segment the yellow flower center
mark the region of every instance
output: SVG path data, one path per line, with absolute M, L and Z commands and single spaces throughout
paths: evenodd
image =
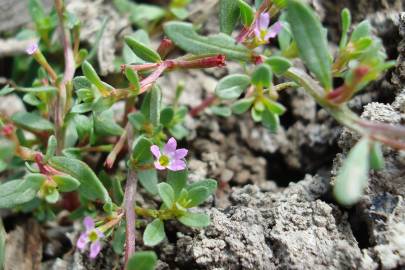
M 159 158 L 159 161 L 160 165 L 164 166 L 165 167 L 169 165 L 170 161 L 169 157 L 165 155 L 161 155 Z
M 98 239 L 98 235 L 96 231 L 92 230 L 94 231 L 91 231 L 88 235 L 89 240 L 93 242 L 97 240 Z

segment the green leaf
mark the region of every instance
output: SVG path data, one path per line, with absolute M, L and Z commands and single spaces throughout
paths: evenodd
M 125 64 L 141 64 L 146 63 L 146 62 L 136 55 L 132 50 L 127 44 L 124 44 L 123 51 L 123 56 Z M 143 44 L 147 46 L 151 46 L 151 43 L 148 34 L 145 30 L 141 29 L 139 29 L 131 35 L 134 38 Z
M 210 108 L 211 112 L 218 116 L 227 117 L 231 116 L 232 112 L 230 108 L 226 106 L 213 106 L 211 107 Z
M 369 37 L 371 33 L 371 26 L 369 21 L 368 20 L 364 20 L 355 27 L 352 33 L 350 41 L 353 42 L 365 37 Z
M 142 130 L 147 120 L 144 114 L 143 113 L 138 111 L 139 112 L 136 112 L 129 114 L 128 119 L 132 126 L 137 130 Z
M 159 87 L 155 85 L 146 95 L 143 102 L 141 107 L 141 111 L 144 115 L 148 117 L 149 121 L 155 126 L 159 125 L 160 120 L 160 116 L 161 96 L 162 96 L 161 91 Z
M 254 19 L 255 13 L 255 12 L 246 2 L 242 0 L 238 0 L 239 7 L 241 16 L 241 18 L 243 25 L 247 27 L 251 26 L 251 25 Z
M 160 62 L 161 60 L 160 55 L 155 51 L 149 48 L 148 47 L 131 36 L 126 36 L 125 39 L 126 44 L 130 47 L 137 56 L 144 60 L 148 62 Z
M 185 170 L 177 171 L 173 171 L 169 170 L 167 174 L 167 182 L 172 188 L 174 192 L 176 199 L 180 194 L 181 190 L 186 186 L 188 177 L 188 171 L 186 168 Z
M 99 114 L 94 113 L 93 115 L 94 125 L 94 130 L 97 135 L 102 136 L 120 136 L 123 132 L 124 131 L 122 127 L 115 122 L 114 117 L 114 113 L 113 109 L 109 109 Z
M 49 163 L 52 167 L 69 175 L 76 179 L 80 182 L 79 191 L 82 196 L 90 200 L 96 200 L 98 199 L 107 204 L 111 203 L 111 199 L 109 196 L 108 192 L 99 179 L 96 175 L 87 164 L 79 160 L 65 157 L 52 157 L 49 161 Z
M 310 71 L 314 73 L 317 79 L 321 82 L 322 86 L 329 90 L 332 88 L 331 64 L 331 58 L 328 50 L 327 41 L 324 28 L 323 29 L 319 20 L 313 11 L 305 4 L 299 0 L 287 0 L 287 19 L 291 27 L 293 35 L 298 47 L 301 58 Z
M 80 186 L 80 182 L 75 178 L 72 177 L 68 175 L 56 175 L 52 176 L 52 178 L 57 184 L 58 185 L 58 189 L 62 192 L 70 192 L 76 190 Z
M 203 213 L 195 213 L 187 212 L 187 213 L 179 218 L 178 219 L 181 223 L 187 226 L 192 227 L 205 227 L 209 225 L 210 224 L 210 220 L 209 216 Z
M 180 140 L 187 136 L 188 135 L 188 131 L 185 127 L 180 124 L 178 124 L 169 128 L 169 131 L 172 136 L 179 140 Z
M 100 91 L 105 92 L 107 89 L 106 85 L 103 83 L 95 70 L 92 66 L 88 61 L 84 61 L 82 64 L 82 71 L 84 75 L 88 80 L 90 82 L 96 86 Z
M 164 230 L 164 226 L 163 222 L 159 219 L 155 219 L 154 221 L 147 225 L 143 235 L 143 241 L 146 246 L 154 246 L 158 244 L 165 239 L 166 235 Z
M 157 264 L 157 257 L 154 251 L 138 251 L 129 259 L 127 267 L 128 270 L 154 270 Z
M 18 88 L 19 91 L 30 93 L 51 93 L 53 94 L 57 92 L 59 90 L 55 87 L 51 86 L 39 86 L 37 87 L 33 87 L 27 88 L 29 87 Z
M 191 208 L 197 206 L 202 203 L 211 195 L 209 191 L 206 187 L 198 186 L 200 187 L 195 187 L 189 190 L 188 193 L 188 197 L 189 201 L 187 205 L 186 206 L 187 208 Z
M 139 180 L 141 184 L 145 189 L 145 190 L 149 192 L 150 194 L 155 195 L 158 193 L 158 189 L 157 187 L 158 181 L 157 172 L 155 169 L 151 169 L 149 170 L 142 170 L 138 171 L 137 175 Z
M 186 8 L 181 8 L 171 7 L 170 10 L 173 15 L 178 19 L 181 20 L 186 20 L 189 15 L 189 13 Z
M 197 34 L 193 28 L 192 24 L 173 21 L 174 22 L 169 22 L 164 25 L 164 30 L 167 36 L 178 46 L 182 49 L 188 52 L 196 55 L 215 54 L 221 54 L 225 55 L 227 59 L 249 62 L 251 61 L 251 53 L 247 48 L 240 44 L 236 44 L 234 39 L 227 35 L 222 33 L 206 37 Z
M 42 104 L 41 100 L 36 97 L 36 95 L 30 94 L 28 93 L 23 96 L 23 101 L 28 104 L 32 106 L 40 106 Z
M 90 132 L 92 124 L 91 120 L 87 116 L 78 114 L 74 116 L 73 120 L 75 124 L 76 129 L 79 137 L 82 138 L 88 135 Z
M 369 143 L 368 139 L 364 138 L 355 145 L 349 153 L 341 168 L 340 169 L 335 181 L 335 185 L 333 191 L 336 199 L 339 203 L 343 205 L 348 206 L 355 204 L 361 197 L 363 195 L 364 189 L 367 185 L 368 178 L 369 164 Z
M 52 192 L 52 193 L 46 195 L 45 199 L 47 203 L 52 204 L 54 204 L 59 200 L 60 196 L 59 192 L 56 190 L 58 189 L 54 189 Z
M 251 80 L 254 85 L 263 87 L 267 88 L 272 84 L 272 80 L 273 74 L 272 76 L 272 71 L 269 65 L 267 65 L 263 64 L 256 68 L 257 69 L 253 72 Z
M 220 31 L 226 34 L 230 35 L 233 31 L 235 27 L 240 15 L 239 6 L 238 2 L 234 0 L 220 0 L 220 4 L 219 9 L 220 9 L 219 16 L 219 21 Z
M 152 154 L 150 149 L 152 145 L 152 143 L 150 140 L 143 136 L 139 136 L 134 143 L 134 146 L 132 152 L 132 160 L 136 162 L 138 164 L 140 163 L 151 162 L 153 158 Z
M 21 204 L 26 203 L 30 201 L 35 198 L 38 191 L 40 187 L 45 179 L 45 176 L 38 174 L 31 174 L 26 176 L 24 180 L 12 180 L 4 183 L 0 185 L 0 208 L 12 208 Z
M 123 254 L 125 242 L 126 232 L 125 224 L 123 221 L 115 230 L 113 236 L 112 247 L 114 251 L 117 255 L 119 255 Z M 132 269 L 129 266 L 128 264 L 128 269 Z
M 163 109 L 160 114 L 160 123 L 166 127 L 170 125 L 171 121 L 172 121 L 174 116 L 174 112 L 173 108 L 169 107 L 167 107 Z
M 279 56 L 270 56 L 265 62 L 266 64 L 270 66 L 273 72 L 278 76 L 279 76 L 286 72 L 292 65 L 292 64 L 287 58 Z
M 126 67 L 125 70 L 125 75 L 129 82 L 130 82 L 131 86 L 133 86 L 136 93 L 138 93 L 140 89 L 140 86 L 139 77 L 136 71 L 135 71 L 129 67 Z
M 112 194 L 113 200 L 117 205 L 121 205 L 123 201 L 124 195 L 124 194 L 120 179 L 115 178 L 113 179 L 112 180 Z
M 270 132 L 275 133 L 277 132 L 279 125 L 279 116 L 272 112 L 267 109 L 266 109 L 262 112 L 261 116 L 261 120 L 263 124 Z
M 232 112 L 236 114 L 242 114 L 246 112 L 252 105 L 254 100 L 254 97 L 250 97 L 252 98 L 247 98 L 241 99 L 232 104 L 231 107 Z
M 0 91 L 0 96 L 4 96 L 14 91 L 15 89 L 8 86 L 10 85 L 5 85 Z
M 46 153 L 43 159 L 46 163 L 52 156 L 54 156 L 57 145 L 57 141 L 55 136 L 53 135 L 51 136 L 50 136 L 48 140 Z
M 371 168 L 375 170 L 379 170 L 383 169 L 385 165 L 383 153 L 381 148 L 381 144 L 379 142 L 375 142 L 373 143 L 372 143 L 370 151 L 370 164 Z
M 344 8 L 341 13 L 342 29 L 341 39 L 339 44 L 339 48 L 341 49 L 345 47 L 347 44 L 348 36 L 348 32 L 350 28 L 351 24 L 351 15 L 349 9 L 345 8 Z
M 73 79 L 73 85 L 75 90 L 84 89 L 89 89 L 91 88 L 91 84 L 89 80 L 84 76 L 78 76 Z
M 273 0 L 272 2 L 280 9 L 282 9 L 286 7 L 287 5 L 287 0 Z
M 12 121 L 18 125 L 28 130 L 35 131 L 52 131 L 55 129 L 54 128 L 53 124 L 49 121 L 43 118 L 37 114 L 29 112 L 18 112 L 11 116 Z
M 168 184 L 163 182 L 157 185 L 159 195 L 162 200 L 167 208 L 171 208 L 173 205 L 175 201 L 175 193 L 172 187 Z
M 203 179 L 205 180 L 201 180 L 189 185 L 188 184 L 187 190 L 189 191 L 192 189 L 199 187 L 203 187 L 207 188 L 210 194 L 213 194 L 216 190 L 218 185 L 216 180 L 212 179 Z
M 281 115 L 285 113 L 286 109 L 283 105 L 270 99 L 266 98 L 265 97 L 262 101 L 266 108 L 271 112 L 277 115 Z
M 70 112 L 72 113 L 79 114 L 86 113 L 92 111 L 93 107 L 93 104 L 89 103 L 80 103 L 82 104 L 77 104 L 73 106 Z
M 223 78 L 219 81 L 215 90 L 217 96 L 221 98 L 222 99 L 234 99 L 239 97 L 243 92 L 250 84 L 250 79 L 247 75 L 237 74 L 232 74 L 234 75 L 229 75 Z
M 261 122 L 262 120 L 262 111 L 257 110 L 255 107 L 252 107 L 251 112 L 251 116 L 255 123 L 256 122 Z
M 141 4 L 138 4 L 134 5 L 131 11 L 131 15 L 130 17 L 131 21 L 139 27 L 144 28 L 148 27 L 151 24 L 155 21 L 157 21 L 163 18 L 166 14 L 164 9 L 160 7 L 155 5 Z

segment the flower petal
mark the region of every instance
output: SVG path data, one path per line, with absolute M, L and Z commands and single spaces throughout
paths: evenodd
M 95 259 L 101 250 L 101 245 L 100 241 L 96 240 L 98 241 L 93 242 L 90 247 L 90 258 L 94 259 L 94 257 Z
M 270 15 L 266 12 L 264 12 L 260 14 L 258 18 L 258 26 L 260 30 L 266 30 L 268 27 L 270 23 Z
M 95 225 L 94 220 L 90 217 L 88 216 L 84 218 L 83 223 L 83 224 L 86 229 L 86 231 L 93 229 Z
M 156 145 L 152 145 L 150 148 L 151 151 L 154 156 L 154 157 L 158 159 L 161 155 L 161 153 L 159 147 Z
M 158 162 L 160 161 L 156 161 L 155 160 L 154 165 L 157 170 L 164 170 L 167 168 L 163 166 Z
M 77 241 L 76 245 L 78 249 L 80 249 L 82 252 L 86 247 L 86 246 L 89 241 L 89 240 L 86 233 L 82 233 Z
M 176 171 L 184 170 L 186 167 L 186 163 L 182 160 L 174 160 L 168 167 L 169 170 Z
M 261 34 L 260 25 L 259 26 L 259 21 L 258 19 L 255 23 L 255 26 L 253 30 L 256 37 L 259 38 L 260 38 Z
M 171 137 L 165 145 L 163 151 L 166 154 L 170 156 L 173 156 L 175 151 L 177 147 L 177 142 L 175 138 Z
M 38 48 L 38 44 L 36 43 L 32 43 L 27 47 L 26 52 L 27 54 L 31 55 L 35 53 Z
M 269 40 L 268 39 L 276 37 L 281 30 L 282 30 L 282 26 L 281 22 L 277 22 L 274 24 L 269 28 L 267 33 L 265 37 L 265 40 Z
M 104 238 L 105 237 L 104 233 L 100 230 L 99 229 L 95 229 L 95 231 L 99 238 Z
M 184 158 L 187 155 L 188 151 L 188 150 L 184 148 L 180 148 L 182 149 L 178 149 L 175 151 L 174 158 L 176 160 Z

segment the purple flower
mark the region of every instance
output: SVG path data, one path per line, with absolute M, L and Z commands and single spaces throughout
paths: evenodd
M 27 47 L 26 52 L 27 54 L 32 55 L 38 50 L 38 44 L 35 42 L 32 43 Z
M 98 229 L 95 226 L 94 220 L 90 217 L 85 217 L 83 221 L 83 223 L 85 228 L 85 232 L 82 233 L 79 238 L 77 242 L 77 247 L 82 251 L 84 251 L 89 243 L 91 243 L 90 246 L 90 253 L 89 257 L 93 259 L 98 255 L 101 249 L 101 243 L 99 239 L 104 238 L 104 234 Z
M 274 23 L 269 29 L 270 19 L 270 15 L 266 12 L 260 14 L 255 23 L 254 29 L 253 29 L 255 36 L 260 44 L 266 44 L 270 38 L 272 38 L 276 37 L 279 32 L 280 32 L 282 28 L 282 24 L 279 22 Z
M 183 159 L 187 154 L 189 150 L 182 148 L 176 150 L 177 146 L 177 141 L 173 137 L 168 140 L 169 141 L 165 144 L 162 153 L 157 145 L 152 145 L 150 149 L 156 160 L 154 163 L 156 169 L 161 170 L 168 168 L 169 170 L 176 171 L 184 170 L 186 168 L 186 164 Z

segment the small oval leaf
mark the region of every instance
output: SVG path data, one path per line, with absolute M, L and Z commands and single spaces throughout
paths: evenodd
M 332 88 L 331 59 L 328 49 L 325 31 L 315 13 L 305 4 L 299 0 L 287 0 L 287 19 L 291 27 L 293 35 L 298 47 L 301 58 L 310 71 L 314 73 L 317 78 L 328 91 Z
M 217 96 L 223 99 L 234 99 L 239 97 L 243 92 L 250 84 L 250 79 L 247 75 L 237 74 L 233 74 L 235 75 L 230 75 L 225 77 L 220 80 L 217 86 L 215 91 Z
M 209 225 L 210 224 L 210 220 L 209 216 L 203 213 L 193 213 L 189 212 L 179 218 L 178 219 L 181 223 L 187 226 L 192 227 L 197 227 L 197 228 L 201 227 L 205 227 Z
M 361 197 L 367 184 L 368 179 L 369 163 L 369 140 L 365 138 L 360 141 L 352 148 L 337 175 L 333 192 L 338 202 L 343 205 L 348 206 L 355 204 Z
M 163 182 L 157 185 L 159 195 L 162 200 L 167 208 L 171 208 L 173 205 L 175 201 L 175 193 L 172 187 L 168 184 Z
M 125 39 L 126 44 L 130 47 L 137 56 L 144 60 L 148 62 L 160 62 L 161 60 L 160 55 L 155 51 L 149 48 L 148 47 L 131 36 L 126 36 Z
M 159 219 L 155 219 L 154 221 L 147 225 L 143 235 L 143 241 L 146 246 L 154 246 L 158 244 L 165 239 L 166 235 L 164 229 L 164 222 Z

